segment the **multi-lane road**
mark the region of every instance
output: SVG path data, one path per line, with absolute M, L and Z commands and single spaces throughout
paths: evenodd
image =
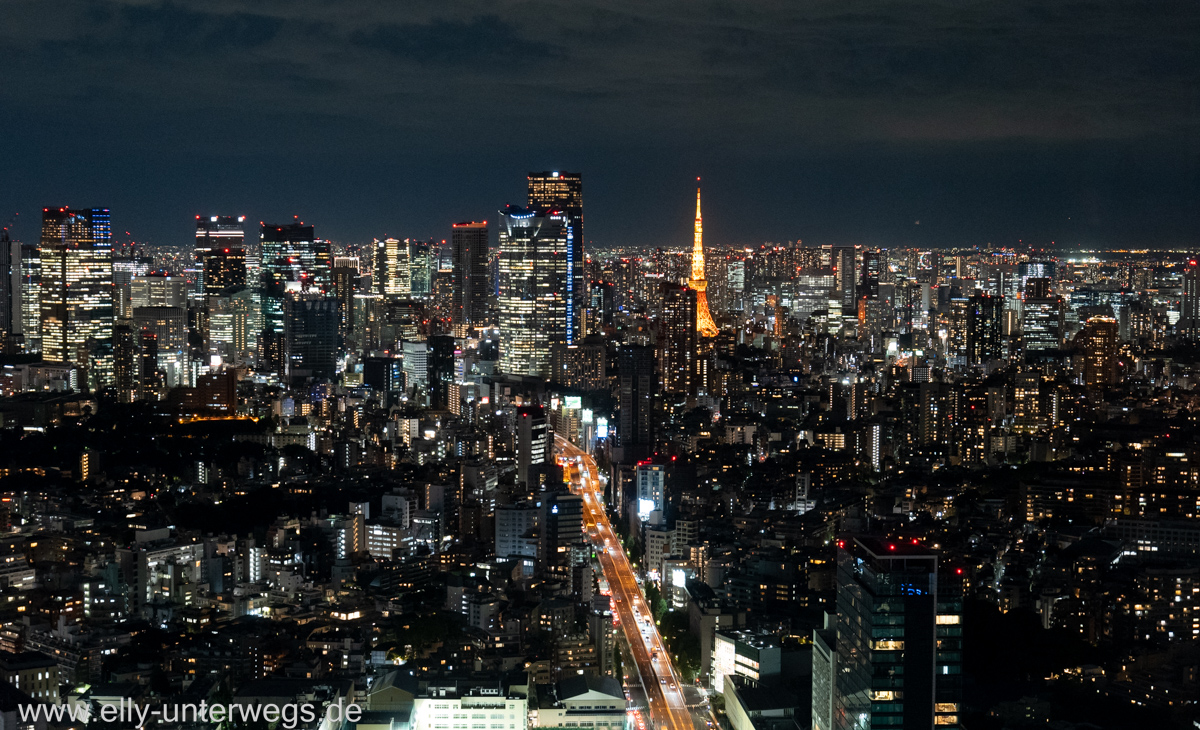
M 572 443 L 556 435 L 557 450 L 569 461 L 578 463 L 574 466 L 572 486 L 583 497 L 585 527 L 596 548 L 603 574 L 611 589 L 613 605 L 620 625 L 624 632 L 646 692 L 650 719 L 656 727 L 665 730 L 693 730 L 694 726 L 685 702 L 680 681 L 656 626 L 653 615 L 643 596 L 627 556 L 607 517 L 596 465 L 592 458 Z

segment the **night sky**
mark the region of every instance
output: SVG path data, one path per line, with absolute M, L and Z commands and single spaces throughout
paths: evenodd
M 735 243 L 792 240 L 884 246 L 1049 243 L 1071 246 L 1196 244 L 1200 235 L 1200 4 L 1192 0 L 803 1 L 341 2 L 333 0 L 179 0 L 172 2 L 81 0 L 1 0 L 0 10 L 0 219 L 19 210 L 18 237 L 34 239 L 43 205 L 110 206 L 115 230 L 155 243 L 190 242 L 194 214 L 237 214 L 277 223 L 298 215 L 330 239 L 353 243 L 384 235 L 444 238 L 455 220 L 488 218 L 507 202 L 523 202 L 526 172 L 560 168 L 584 173 L 588 241 L 639 246 L 690 245 L 694 178 L 704 175 L 706 232 L 709 242 Z

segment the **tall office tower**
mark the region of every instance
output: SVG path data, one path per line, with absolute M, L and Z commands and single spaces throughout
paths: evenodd
M 945 325 L 945 357 L 950 365 L 965 365 L 967 360 L 968 319 L 969 299 L 961 297 L 952 297 L 948 303 L 948 313 L 942 323 Z
M 256 361 L 257 367 L 260 371 L 273 373 L 283 376 L 286 371 L 286 346 L 284 333 L 265 328 L 258 333 L 258 349 Z
M 957 401 L 958 392 L 947 383 L 929 381 L 921 383 L 919 387 L 920 407 L 918 422 L 918 442 L 926 450 L 932 454 L 944 456 L 949 453 L 949 448 L 956 431 Z
M 1045 298 L 1026 298 L 1023 304 L 1022 339 L 1022 346 L 1025 353 L 1057 349 L 1061 348 L 1063 339 L 1063 320 L 1064 310 L 1062 297 L 1049 297 Z
M 630 453 L 639 450 L 648 453 L 654 442 L 653 414 L 654 408 L 654 398 L 657 388 L 654 350 L 648 346 L 632 344 L 623 344 L 618 351 L 618 396 L 619 424 L 616 435 L 617 444 L 625 450 L 625 462 L 632 462 L 642 457 L 641 453 Z
M 460 222 L 453 225 L 451 240 L 453 263 L 453 288 L 452 321 L 456 331 L 481 327 L 487 323 L 488 271 L 488 233 L 487 222 Z
M 340 335 L 345 347 L 349 349 L 355 349 L 362 343 L 354 343 L 355 313 L 354 301 L 359 275 L 358 258 L 335 258 L 332 274 L 332 290 L 338 303 L 340 313 L 339 317 Z
M 163 374 L 158 368 L 158 347 L 157 336 L 154 331 L 148 329 L 140 330 L 135 329 L 137 341 L 136 356 L 138 364 L 137 368 L 139 375 L 139 396 L 157 400 L 161 391 L 165 385 L 165 379 Z
M 509 205 L 501 214 L 499 276 L 500 293 L 498 298 L 501 357 L 498 368 L 506 374 L 546 377 L 549 373 L 550 353 L 553 344 L 568 342 L 568 292 L 569 270 L 567 254 L 572 240 L 568 215 L 562 211 L 528 210 Z
M 553 449 L 553 435 L 543 406 L 524 406 L 517 409 L 516 439 L 517 465 L 517 483 L 525 486 L 534 493 L 540 490 L 536 488 L 540 472 L 544 470 L 544 466 L 551 462 Z
M 981 293 L 971 296 L 968 301 L 967 318 L 967 335 L 966 339 L 967 361 L 969 365 L 980 365 L 992 360 L 1001 359 L 1002 321 L 1004 310 L 1004 297 Z
M 260 285 L 262 289 L 264 328 L 281 334 L 284 329 L 284 302 L 288 292 L 300 292 L 309 290 L 316 277 L 317 260 L 315 246 L 314 226 L 298 223 L 281 225 L 262 224 L 260 232 Z
M 147 275 L 153 269 L 153 258 L 146 256 L 123 256 L 113 258 L 113 270 L 115 315 L 117 320 L 128 320 L 132 315 L 132 282 L 134 277 Z
M 1089 318 L 1075 338 L 1075 342 L 1082 356 L 1082 362 L 1079 368 L 1084 385 L 1089 389 L 1110 386 L 1117 382 L 1117 365 L 1119 342 L 1119 331 L 1117 319 L 1111 317 L 1100 316 Z
M 856 295 L 859 298 L 878 299 L 880 291 L 879 287 L 884 269 L 886 252 L 875 250 L 864 250 L 862 256 L 861 277 Z
M 417 407 L 424 408 L 430 408 L 429 385 L 429 344 L 426 340 L 416 341 L 405 340 L 400 343 L 401 366 L 405 382 L 405 390 L 409 397 L 411 403 Z
M 691 260 L 691 278 L 687 284 L 695 291 L 695 327 L 699 336 L 703 338 L 713 338 L 717 336 L 718 331 L 709 309 L 707 298 L 707 285 L 703 239 L 700 191 L 699 186 L 697 190 L 696 213 L 694 224 L 694 239 Z
M 197 214 L 194 252 L 196 269 L 198 273 L 196 291 L 200 296 L 225 287 L 217 287 L 209 281 L 208 257 L 212 251 L 238 250 L 242 251 L 244 247 L 244 226 L 245 216 L 216 216 L 202 217 Z M 240 283 L 244 283 L 244 250 L 242 256 L 242 275 L 243 279 Z
M 677 394 L 693 398 L 697 391 L 695 386 L 698 333 L 696 328 L 699 292 L 683 285 L 663 282 L 660 287 L 662 301 L 658 324 L 658 366 L 661 389 L 664 394 Z
M 118 402 L 131 403 L 138 399 L 141 381 L 140 375 L 137 331 L 128 324 L 117 324 L 114 328 L 114 384 Z
M 284 302 L 284 374 L 292 384 L 300 383 L 307 379 L 331 379 L 335 376 L 338 346 L 339 313 L 337 300 L 323 298 L 318 294 L 290 294 Z
M 449 407 L 451 385 L 454 383 L 454 368 L 456 352 L 455 337 L 447 335 L 434 335 L 428 338 L 428 370 L 427 375 L 431 406 L 435 409 L 443 410 Z
M 45 359 L 56 362 L 70 362 L 89 368 L 88 381 L 103 380 L 105 366 L 101 358 L 92 366 L 93 352 L 97 347 L 111 346 L 114 315 L 110 210 L 98 208 L 77 210 L 64 208 L 43 210 L 41 245 L 41 321 L 42 349 Z
M 202 292 L 206 295 L 218 294 L 231 287 L 245 286 L 247 282 L 246 256 L 244 248 L 238 247 L 213 248 L 205 254 Z
M 838 730 L 866 730 L 885 727 L 906 730 L 961 727 L 962 596 L 948 576 L 939 576 L 937 553 L 923 546 L 906 542 L 862 537 L 838 542 L 835 661 L 814 663 L 814 669 L 837 666 L 833 678 L 814 677 L 812 685 L 832 688 L 832 727 Z M 827 704 L 827 697 L 813 697 L 813 707 Z M 828 646 L 830 636 L 821 642 Z
M 613 326 L 616 309 L 615 299 L 616 295 L 614 283 L 603 281 L 592 281 L 590 288 L 590 301 L 588 311 L 587 329 L 589 334 L 603 334 L 605 328 Z
M 375 293 L 387 296 L 408 298 L 411 294 L 411 265 L 408 242 L 392 238 L 381 240 L 375 239 L 373 253 L 373 276 L 372 283 Z
M 41 292 L 41 261 L 38 243 L 21 243 L 20 248 L 19 281 L 20 318 L 26 353 L 41 353 L 41 314 L 40 310 Z
M 166 387 L 176 387 L 189 384 L 190 376 L 188 369 L 188 345 L 187 310 L 184 306 L 133 306 L 132 324 L 136 331 L 154 333 L 156 342 L 156 359 L 155 370 L 164 374 Z
M 856 287 L 856 248 L 852 246 L 836 246 L 832 248 L 831 261 L 835 279 L 835 296 L 840 301 L 844 311 L 855 311 L 857 294 Z
M 586 290 L 584 284 L 585 240 L 584 236 L 582 176 L 578 173 L 546 172 L 528 174 L 528 208 L 533 209 L 558 210 L 565 214 L 566 230 L 565 266 L 567 273 L 565 277 L 563 293 L 566 324 L 566 342 L 570 343 L 583 336 L 582 327 L 586 303 Z
M 5 347 L 5 342 L 21 332 L 20 303 L 19 297 L 21 244 L 10 239 L 6 228 L 0 231 L 0 348 Z
M 432 263 L 435 253 L 431 248 L 437 244 L 431 242 L 408 241 L 409 247 L 410 271 L 410 291 L 412 296 L 424 298 L 429 296 L 432 291 Z
M 1182 290 L 1179 329 L 1180 334 L 1186 339 L 1193 341 L 1200 340 L 1200 260 L 1191 257 L 1184 266 L 1182 281 Z
M 314 265 L 306 291 L 327 294 L 332 290 L 332 280 L 331 276 L 333 265 L 333 253 L 330 241 L 316 237 L 313 242 L 313 253 Z
M 248 287 L 234 287 L 208 298 L 208 328 L 207 349 L 210 355 L 216 355 L 226 362 L 238 362 L 246 360 L 252 351 L 257 350 L 259 333 L 262 329 L 260 314 L 260 293 Z

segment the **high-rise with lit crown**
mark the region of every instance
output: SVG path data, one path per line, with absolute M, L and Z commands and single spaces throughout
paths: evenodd
M 700 188 L 697 187 L 696 213 L 694 225 L 694 241 L 691 262 L 691 278 L 687 284 L 696 291 L 696 328 L 699 335 L 704 338 L 712 338 L 717 336 L 718 331 L 709 309 L 706 292 L 707 284 L 705 269 L 705 257 L 703 245 L 703 235 Z
M 41 297 L 40 318 L 43 354 L 46 360 L 87 365 L 97 345 L 111 344 L 114 313 L 110 214 L 108 209 L 96 208 L 88 209 L 48 208 L 43 210 L 43 221 L 40 252 L 41 268 Z
M 567 275 L 564 292 L 567 344 L 583 336 L 582 321 L 586 306 L 587 296 L 584 285 L 584 238 L 582 176 L 578 173 L 551 171 L 528 174 L 528 207 L 532 209 L 560 210 L 565 214 L 567 225 L 566 233 L 568 244 L 565 252 Z

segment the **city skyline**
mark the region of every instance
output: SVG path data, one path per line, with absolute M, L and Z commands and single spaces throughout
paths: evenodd
M 321 0 L 10 0 L 0 3 L 0 664 L 0 729 L 152 725 L 167 730 L 1096 730 L 1200 729 L 1200 2 L 1185 0 L 794 2 L 760 0 L 357 2 Z

